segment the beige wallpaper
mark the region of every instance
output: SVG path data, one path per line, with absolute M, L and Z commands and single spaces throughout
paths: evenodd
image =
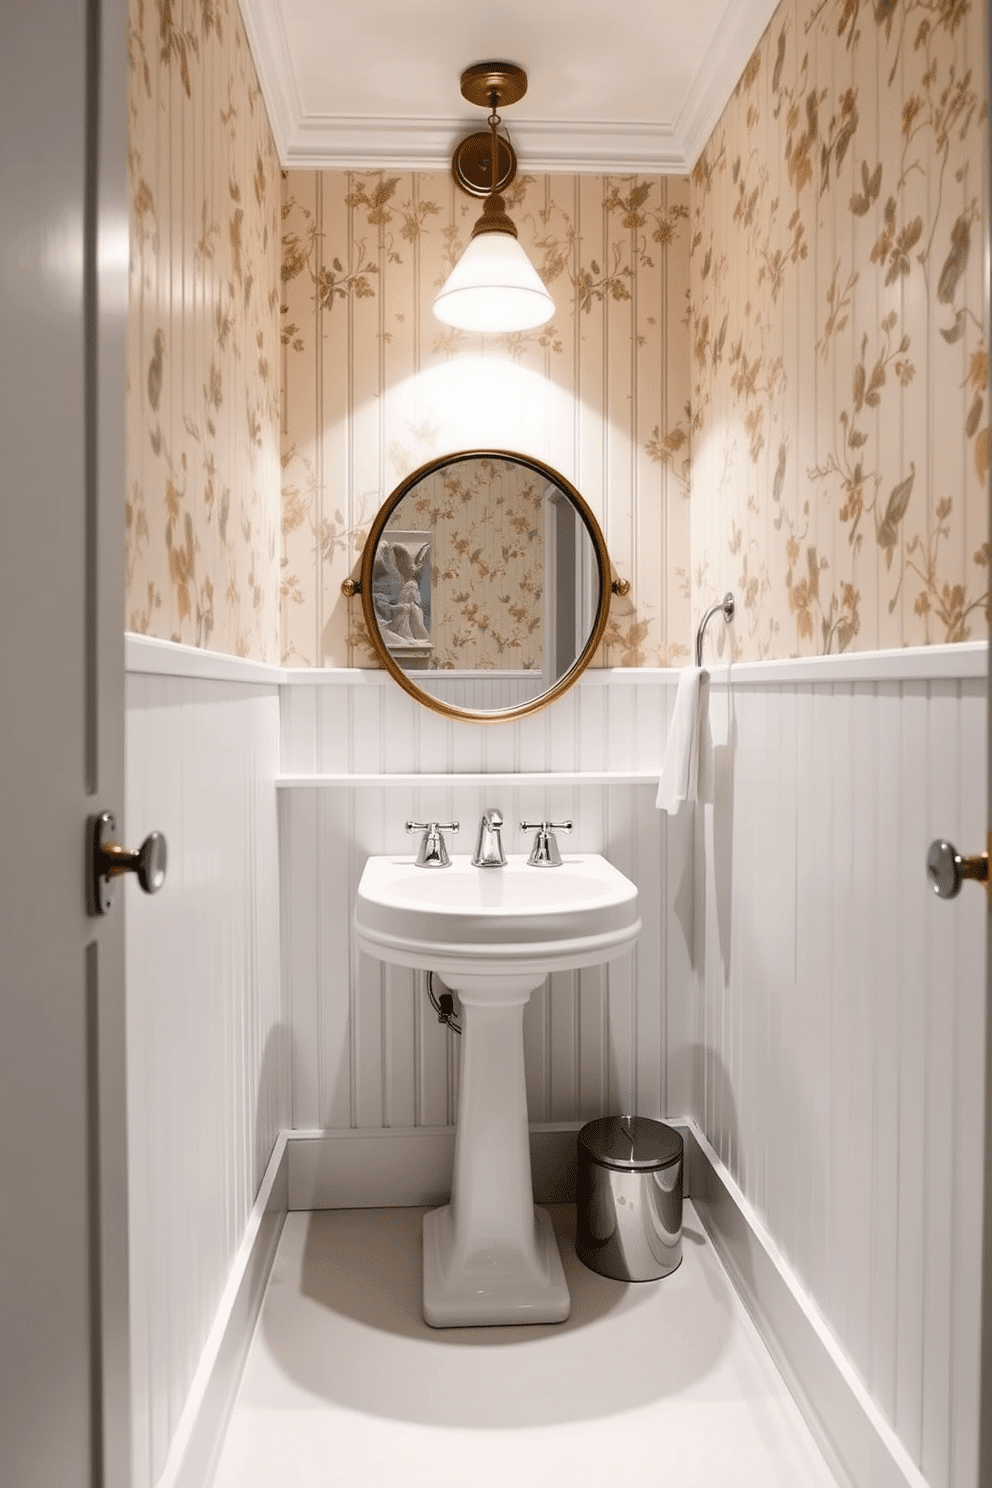
M 132 212 L 127 406 L 126 626 L 155 636 L 268 661 L 279 660 L 279 354 L 280 174 L 274 146 L 236 0 L 132 0 L 129 33 L 129 145 Z
M 285 178 L 283 206 L 283 657 L 295 665 L 368 665 L 359 604 L 341 597 L 340 582 L 352 571 L 376 509 L 402 478 L 437 454 L 471 447 L 506 448 L 539 457 L 576 485 L 600 520 L 617 570 L 633 583 L 629 599 L 614 602 L 603 660 L 620 665 L 666 664 L 689 655 L 688 377 L 688 182 L 663 177 L 519 176 L 506 196 L 523 243 L 546 279 L 558 307 L 547 327 L 512 337 L 477 337 L 443 327 L 431 314 L 432 299 L 467 240 L 481 204 L 456 188 L 449 173 L 291 172 Z
M 733 652 L 748 659 L 949 642 L 986 636 L 989 575 L 987 480 L 990 462 L 988 314 L 984 299 L 984 245 L 987 240 L 984 8 L 967 0 L 874 0 L 783 0 L 692 176 L 692 528 L 693 616 L 729 587 L 740 597 Z
M 480 210 L 444 173 L 291 172 L 281 180 L 263 104 L 235 0 L 133 0 L 129 52 L 132 207 L 126 622 L 129 628 L 224 651 L 301 665 L 368 664 L 358 605 L 339 594 L 379 503 L 412 468 L 444 450 L 496 445 L 538 455 L 578 485 L 601 521 L 618 571 L 632 580 L 631 597 L 614 602 L 603 662 L 644 666 L 685 660 L 699 613 L 730 587 L 739 597 L 734 653 L 747 658 L 933 643 L 984 635 L 988 602 L 989 357 L 984 282 L 986 125 L 983 8 L 967 1 L 783 0 L 691 179 L 521 175 L 508 194 L 521 237 L 557 299 L 550 325 L 519 337 L 476 338 L 438 325 L 429 306 Z

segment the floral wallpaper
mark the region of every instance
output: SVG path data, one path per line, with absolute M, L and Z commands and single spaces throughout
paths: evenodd
M 989 352 L 984 260 L 988 231 L 984 7 L 960 0 L 783 0 L 691 177 L 691 536 L 693 619 L 729 587 L 739 598 L 732 653 L 748 659 L 953 642 L 986 636 L 989 607 Z
M 280 652 L 279 411 L 280 174 L 274 144 L 236 0 L 131 0 L 128 37 L 131 242 L 127 399 L 126 624 L 129 630 L 261 660 L 278 661 Z
M 467 461 L 424 477 L 404 498 L 385 529 L 425 530 L 431 534 L 431 667 L 436 669 L 541 670 L 544 658 L 544 643 L 545 481 L 523 467 L 503 460 Z
M 631 580 L 631 594 L 614 602 L 601 661 L 611 665 L 664 665 L 689 655 L 689 185 L 679 177 L 519 176 L 505 195 L 521 239 L 557 301 L 548 325 L 518 336 L 484 337 L 451 330 L 434 320 L 430 304 L 469 237 L 482 205 L 456 187 L 449 173 L 290 171 L 284 181 L 282 285 L 283 415 L 283 660 L 294 665 L 369 665 L 372 657 L 362 632 L 360 605 L 341 596 L 340 582 L 354 570 L 370 523 L 382 501 L 405 476 L 438 454 L 475 447 L 512 449 L 542 459 L 579 488 L 601 523 L 617 572 Z M 468 631 L 468 609 L 491 610 L 466 588 L 471 575 L 459 577 L 450 606 L 461 655 L 491 666 L 499 645 L 519 650 L 529 621 L 521 618 L 495 632 Z
M 959 641 L 985 634 L 989 605 L 989 350 L 983 262 L 987 238 L 984 8 L 974 0 L 783 0 L 690 178 L 520 175 L 506 195 L 523 242 L 557 300 L 549 325 L 515 337 L 476 337 L 440 326 L 429 307 L 481 209 L 443 173 L 292 171 L 282 179 L 236 0 L 132 0 L 129 38 L 131 217 L 125 621 L 131 630 L 292 665 L 369 665 L 359 606 L 340 596 L 378 505 L 406 474 L 438 453 L 474 446 L 514 448 L 546 460 L 581 490 L 602 524 L 618 574 L 631 579 L 630 596 L 615 600 L 600 662 L 611 665 L 681 664 L 701 611 L 730 587 L 739 598 L 737 621 L 714 642 L 742 659 Z M 472 635 L 463 624 L 459 648 L 492 662 L 495 633 Z M 500 644 L 520 651 L 520 627 Z

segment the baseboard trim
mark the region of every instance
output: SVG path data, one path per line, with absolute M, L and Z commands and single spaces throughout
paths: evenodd
M 425 1128 L 329 1129 L 289 1131 L 289 1210 L 383 1207 L 409 1207 L 445 1204 L 449 1199 L 454 1161 L 455 1126 Z M 579 1122 L 532 1123 L 529 1128 L 532 1181 L 535 1202 L 542 1204 L 575 1202 L 576 1135 L 585 1123 Z M 682 1134 L 688 1156 L 683 1166 L 683 1195 L 691 1198 L 688 1146 L 690 1133 L 683 1119 L 668 1122 Z
M 449 1198 L 454 1160 L 455 1127 L 294 1131 L 289 1138 L 289 1210 L 377 1207 L 406 1207 L 444 1204 Z M 542 1203 L 574 1202 L 575 1186 L 575 1135 L 583 1123 L 532 1124 L 530 1131 L 531 1165 L 535 1202 Z
M 277 1139 L 190 1388 L 157 1488 L 204 1488 L 212 1479 L 260 1309 L 287 1211 L 289 1165 L 287 1133 L 282 1133 Z
M 157 1488 L 205 1488 L 215 1468 L 287 1211 L 327 1208 L 404 1207 L 445 1203 L 449 1195 L 454 1155 L 455 1127 L 288 1131 L 277 1139 Z M 683 1187 L 839 1484 L 847 1488 L 928 1488 L 926 1481 L 875 1404 L 758 1217 L 692 1117 L 671 1121 L 685 1142 Z M 530 1141 L 535 1200 L 540 1203 L 575 1202 L 575 1136 L 582 1122 L 532 1125 Z
M 816 1439 L 839 1484 L 850 1484 L 852 1488 L 927 1488 L 926 1481 L 890 1427 L 770 1237 L 763 1224 L 694 1120 L 688 1117 L 685 1126 L 693 1204 L 723 1264 Z

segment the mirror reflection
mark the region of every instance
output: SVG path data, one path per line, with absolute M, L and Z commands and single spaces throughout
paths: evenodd
M 524 708 L 558 687 L 581 659 L 584 667 L 605 621 L 604 582 L 607 566 L 601 534 L 583 500 L 567 481 L 539 462 L 499 450 L 456 454 L 426 465 L 393 493 L 375 521 L 363 569 L 363 605 L 375 648 L 387 667 L 401 670 L 409 690 L 484 714 Z

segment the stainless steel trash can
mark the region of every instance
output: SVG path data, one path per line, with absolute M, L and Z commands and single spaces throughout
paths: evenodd
M 606 1276 L 627 1282 L 659 1279 L 675 1270 L 682 1260 L 682 1189 L 683 1143 L 680 1133 L 663 1123 L 646 1118 L 607 1117 L 586 1124 L 578 1134 L 576 1182 L 576 1254 L 587 1267 Z

